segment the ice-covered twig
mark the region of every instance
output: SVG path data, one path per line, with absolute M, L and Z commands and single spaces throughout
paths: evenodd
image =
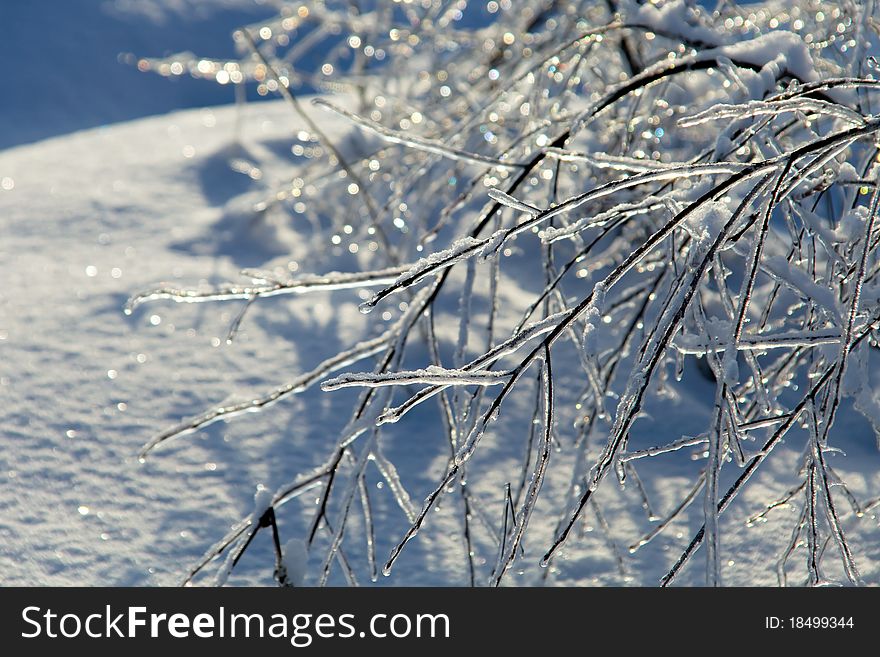
M 497 188 L 490 188 L 488 194 L 491 198 L 506 206 L 533 216 L 537 216 L 541 211 L 539 208 L 519 200 Z
M 803 491 L 806 485 L 806 481 L 801 481 L 799 484 L 787 491 L 784 495 L 765 506 L 763 510 L 750 516 L 747 521 L 747 525 L 751 525 L 761 520 L 765 520 L 770 511 L 787 506 L 795 495 Z
M 752 101 L 747 103 L 735 105 L 727 104 L 719 104 L 697 113 L 678 119 L 678 125 L 682 127 L 693 127 L 707 122 L 728 119 L 739 119 L 765 115 L 775 117 L 787 112 L 798 112 L 806 114 L 817 114 L 837 118 L 854 125 L 865 125 L 865 119 L 862 115 L 841 104 L 816 99 L 799 97 L 786 99 L 763 101 Z
M 362 473 L 376 443 L 377 433 L 375 428 L 370 437 L 362 447 L 361 452 L 353 466 L 355 473 L 346 491 L 342 496 L 341 509 L 339 515 L 340 520 L 332 532 L 329 546 L 326 551 L 319 581 L 319 586 L 325 586 L 329 577 L 334 559 L 341 547 L 351 508 L 354 502 L 362 481 Z
M 584 217 L 564 226 L 558 227 L 548 227 L 543 231 L 542 240 L 548 243 L 554 242 L 564 238 L 570 237 L 588 228 L 605 225 L 610 222 L 619 219 L 625 219 L 642 214 L 647 214 L 659 210 L 665 210 L 667 206 L 665 200 L 652 196 L 630 203 L 622 203 L 596 215 Z
M 521 543 L 542 487 L 551 452 L 554 415 L 553 406 L 554 402 L 553 381 L 549 348 L 546 348 L 541 379 L 544 412 L 543 417 L 543 435 L 530 482 L 517 517 L 517 521 L 506 553 L 501 560 L 501 567 L 497 568 L 492 581 L 492 585 L 496 586 L 500 585 L 503 575 L 513 562 Z
M 408 270 L 408 266 L 387 268 L 373 271 L 344 273 L 340 272 L 330 272 L 326 274 L 305 276 L 287 280 L 276 280 L 272 274 L 248 270 L 247 274 L 256 282 L 250 285 L 229 284 L 210 290 L 205 290 L 171 287 L 154 288 L 137 294 L 129 299 L 125 307 L 125 313 L 129 314 L 142 303 L 160 299 L 166 299 L 181 303 L 191 303 L 236 300 L 251 300 L 257 297 L 269 297 L 278 295 L 365 288 L 386 285 Z
M 421 259 L 402 273 L 387 287 L 359 306 L 362 313 L 369 313 L 382 299 L 396 291 L 412 286 L 427 277 L 441 272 L 461 261 L 475 255 L 489 242 L 485 239 L 481 240 L 473 237 L 465 237 L 455 242 L 450 248 Z
M 679 440 L 666 445 L 628 452 L 620 453 L 619 460 L 622 464 L 633 460 L 665 454 L 685 448 L 707 443 L 708 439 L 705 434 L 700 436 L 690 437 L 686 436 Z
M 703 470 L 683 499 L 666 517 L 662 519 L 654 526 L 652 530 L 628 546 L 629 553 L 634 553 L 642 547 L 650 542 L 659 535 L 686 509 L 693 503 L 699 493 L 703 489 L 705 482 L 705 473 Z
M 219 420 L 227 420 L 245 413 L 260 411 L 289 395 L 300 393 L 309 388 L 326 375 L 377 353 L 387 346 L 391 336 L 387 333 L 376 338 L 363 342 L 324 361 L 311 371 L 282 386 L 276 388 L 265 395 L 247 401 L 214 407 L 199 415 L 171 427 L 154 436 L 141 450 L 139 458 L 144 459 L 148 453 L 160 444 L 170 439 L 196 431 Z
M 379 373 L 347 374 L 325 381 L 321 386 L 322 390 L 330 391 L 348 387 L 375 387 L 405 385 L 414 384 L 454 386 L 459 385 L 496 385 L 503 384 L 510 375 L 510 372 L 486 371 L 473 371 L 449 369 L 436 366 L 430 366 L 425 369 L 387 373 Z
M 473 164 L 494 166 L 509 169 L 523 168 L 524 163 L 512 162 L 462 150 L 448 145 L 436 140 L 429 139 L 390 129 L 378 123 L 337 106 L 322 98 L 314 98 L 311 102 L 315 105 L 345 118 L 361 128 L 379 136 L 383 140 L 441 156 L 454 160 Z
M 841 331 L 837 328 L 822 329 L 801 331 L 773 331 L 756 335 L 742 335 L 736 345 L 737 350 L 762 351 L 776 349 L 805 347 L 807 348 L 839 343 L 841 339 Z M 673 342 L 673 346 L 680 352 L 684 354 L 699 355 L 722 352 L 727 348 L 727 343 L 719 337 L 707 335 L 678 334 Z
M 469 363 L 462 369 L 468 372 L 476 371 L 489 366 L 504 356 L 514 353 L 529 341 L 554 329 L 570 313 L 562 311 L 530 324 Z M 401 405 L 387 410 L 377 419 L 381 423 L 397 422 L 410 410 L 443 390 L 444 385 L 436 385 L 421 390 Z
M 598 169 L 606 169 L 636 173 L 687 166 L 686 163 L 670 163 L 647 159 L 621 156 L 614 156 L 603 153 L 590 153 L 573 151 L 557 148 L 548 147 L 544 151 L 548 156 L 561 162 L 580 162 L 588 164 Z

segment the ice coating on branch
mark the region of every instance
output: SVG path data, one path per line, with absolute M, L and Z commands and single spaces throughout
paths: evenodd
M 731 330 L 731 322 L 727 320 L 722 320 L 715 318 L 708 318 L 701 326 L 700 331 L 693 333 L 678 333 L 673 339 L 673 346 L 685 353 L 698 353 L 703 354 L 709 351 L 723 351 L 725 347 L 725 340 Z
M 582 340 L 582 346 L 584 357 L 584 363 L 589 383 L 593 392 L 597 415 L 602 418 L 606 417 L 605 394 L 601 376 L 601 369 L 598 357 L 599 344 L 598 339 L 598 333 L 604 311 L 607 288 L 604 280 L 594 286 L 592 300 L 585 312 L 585 325 Z
M 462 369 L 448 369 L 433 365 L 426 368 L 409 371 L 377 373 L 365 373 L 347 374 L 325 381 L 321 386 L 322 390 L 329 391 L 347 387 L 378 387 L 399 385 L 420 384 L 434 385 L 438 384 L 447 385 L 480 385 L 487 386 L 503 384 L 509 376 L 508 372 L 488 371 L 470 371 Z
M 235 551 L 230 550 L 226 556 L 222 564 L 215 573 L 212 584 L 215 587 L 221 587 L 225 586 L 233 570 L 233 563 L 235 556 Z
M 493 361 L 515 352 L 534 338 L 545 334 L 553 329 L 568 316 L 569 312 L 559 312 L 526 326 L 517 333 L 497 345 L 483 355 L 467 364 L 463 369 L 471 371 L 479 370 L 489 366 Z M 397 422 L 410 410 L 443 390 L 445 386 L 438 385 L 421 390 L 400 406 L 386 410 L 378 419 L 378 424 L 391 423 Z
M 649 196 L 636 202 L 619 204 L 608 210 L 592 216 L 585 216 L 569 224 L 558 227 L 550 226 L 544 229 L 541 235 L 542 241 L 549 243 L 572 236 L 590 227 L 606 225 L 609 221 L 622 217 L 627 217 L 650 213 L 655 210 L 666 207 L 666 197 Z
M 607 289 L 605 283 L 600 281 L 594 286 L 593 293 L 593 298 L 585 313 L 584 317 L 586 322 L 582 339 L 582 347 L 588 359 L 596 357 L 598 349 L 597 333 L 602 321 L 602 317 L 604 310 Z
M 737 347 L 731 343 L 727 347 L 724 353 L 721 364 L 721 375 L 724 384 L 731 388 L 737 384 L 740 379 L 739 366 L 737 358 Z
M 549 146 L 544 151 L 546 155 L 563 162 L 584 162 L 599 169 L 609 169 L 626 172 L 638 173 L 680 166 L 684 163 L 670 163 L 647 159 L 641 159 L 625 156 L 615 156 L 604 153 L 576 152 Z
M 756 100 L 740 104 L 718 104 L 700 112 L 679 119 L 678 125 L 682 127 L 690 127 L 713 121 L 746 118 L 765 115 L 774 116 L 789 112 L 818 113 L 839 118 L 854 124 L 865 124 L 864 117 L 844 106 L 815 99 L 805 98 L 795 98 L 775 101 L 762 101 Z
M 360 313 L 368 314 L 385 297 L 397 290 L 405 288 L 417 283 L 426 277 L 437 273 L 465 259 L 475 255 L 486 245 L 486 241 L 467 236 L 458 240 L 449 248 L 422 258 L 413 264 L 390 285 L 359 306 Z
M 480 259 L 486 259 L 491 258 L 499 250 L 510 234 L 509 230 L 501 229 L 492 234 L 485 243 L 485 244 L 480 251 Z
M 748 350 L 761 351 L 771 349 L 806 347 L 814 347 L 840 343 L 841 335 L 839 327 L 812 331 L 807 330 L 779 331 L 771 331 L 757 335 L 742 335 L 736 349 L 743 351 Z M 726 339 L 729 334 L 729 322 L 723 322 L 727 329 L 712 329 L 707 321 L 705 333 L 689 333 L 676 335 L 673 341 L 673 347 L 682 354 L 703 355 L 714 352 L 723 352 L 726 348 Z
M 404 132 L 393 130 L 367 118 L 363 117 L 337 106 L 322 98 L 314 98 L 311 103 L 326 110 L 337 114 L 347 119 L 359 127 L 372 133 L 391 143 L 399 144 L 448 158 L 454 160 L 482 165 L 491 165 L 511 169 L 521 167 L 519 163 L 508 162 L 487 156 L 462 150 L 436 140 L 420 137 Z
M 373 271 L 357 272 L 340 272 L 334 271 L 321 275 L 311 275 L 281 280 L 271 273 L 254 270 L 245 270 L 241 273 L 255 281 L 250 285 L 245 285 L 229 283 L 216 288 L 204 289 L 192 289 L 167 286 L 150 289 L 134 295 L 127 302 L 124 309 L 125 314 L 131 314 L 137 307 L 146 302 L 161 299 L 166 299 L 181 303 L 195 303 L 211 301 L 251 300 L 257 297 L 267 297 L 285 294 L 302 294 L 319 291 L 330 291 L 386 285 L 406 271 L 406 267 L 392 267 Z
M 488 192 L 490 198 L 506 206 L 531 215 L 536 215 L 540 213 L 540 209 L 525 202 L 519 200 L 497 188 L 491 188 Z

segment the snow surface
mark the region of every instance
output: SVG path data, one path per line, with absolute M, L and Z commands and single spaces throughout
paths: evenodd
M 221 422 L 163 445 L 140 464 L 137 454 L 154 433 L 220 402 L 246 400 L 283 384 L 367 335 L 372 321 L 357 311 L 361 299 L 352 289 L 260 300 L 248 314 L 233 345 L 225 344 L 226 331 L 242 304 L 148 302 L 126 317 L 122 310 L 128 297 L 163 281 L 174 288 L 235 282 L 242 268 L 302 263 L 301 275 L 350 270 L 351 263 L 287 215 L 255 218 L 251 208 L 296 169 L 288 148 L 301 123 L 281 101 L 245 106 L 192 109 L 71 134 L 0 151 L 0 438 L 0 585 L 171 585 L 179 583 L 204 552 L 236 522 L 265 508 L 266 494 L 325 460 L 353 401 L 355 393 L 312 390 L 227 424 Z M 60 0 L 42 17 L 41 30 L 85 30 L 73 43 L 100 43 L 77 59 L 63 50 L 31 52 L 26 29 L 1 42 L 17 60 L 44 65 L 50 79 L 35 78 L 33 68 L 10 81 L 18 93 L 0 107 L 0 147 L 179 107 L 218 102 L 229 92 L 189 80 L 169 81 L 144 77 L 97 53 L 99 49 L 139 50 L 129 37 L 105 26 L 123 24 L 144 29 L 143 55 L 159 31 L 188 38 L 166 50 L 191 48 L 200 31 L 188 20 L 196 1 L 118 2 L 77 4 L 81 17 Z M 626 565 L 622 573 L 593 515 L 578 525 L 575 550 L 564 550 L 546 571 L 535 566 L 553 535 L 567 481 L 548 480 L 531 521 L 523 559 L 514 564 L 508 584 L 655 585 L 689 541 L 702 519 L 698 502 L 665 533 L 630 556 L 626 547 L 650 529 L 633 489 L 604 486 L 596 496 Z M 801 446 L 782 444 L 722 518 L 725 584 L 774 585 L 774 559 L 785 544 L 797 512 L 792 506 L 772 511 L 769 522 L 743 523 L 795 481 L 790 465 Z M 432 515 L 382 584 L 466 584 L 466 567 L 454 518 L 447 504 Z M 441 478 L 448 457 L 432 415 L 418 407 L 390 428 L 390 453 L 413 500 L 421 500 Z M 659 445 L 655 436 L 696 436 L 706 428 L 714 386 L 690 366 L 675 396 L 649 405 L 632 438 L 633 445 Z M 861 500 L 876 495 L 880 457 L 871 427 L 850 405 L 843 405 L 834 430 L 846 437 L 847 457 L 828 456 Z M 290 577 L 313 584 L 320 565 L 303 550 L 314 496 L 304 495 L 277 512 Z M 470 484 L 500 509 L 509 472 L 517 470 L 521 445 L 487 440 L 472 462 Z M 686 454 L 662 460 L 640 458 L 642 476 L 661 514 L 679 504 L 692 480 Z M 843 521 L 865 583 L 880 584 L 880 526 L 875 515 L 845 514 Z M 386 484 L 370 478 L 380 562 L 409 527 Z M 267 532 L 261 532 L 228 581 L 232 584 L 272 584 L 273 553 Z M 492 430 L 495 436 L 520 435 L 516 418 L 531 412 L 513 399 Z M 264 9 L 243 0 L 216 0 L 233 27 Z M 510 323 L 529 296 L 508 279 L 502 293 Z M 355 130 L 344 120 L 309 106 L 326 130 L 337 137 Z M 264 175 L 257 180 L 229 168 L 232 157 L 259 163 Z M 702 583 L 703 570 L 696 559 L 676 583 Z M 101 71 L 76 73 L 76 61 L 104 62 Z M 369 583 L 364 558 L 353 557 L 362 583 Z M 197 96 L 177 95 L 177 84 L 199 86 Z M 33 3 L 4 3 L 0 12 L 22 11 Z M 441 339 L 455 344 L 454 322 Z M 107 40 L 92 39 L 103 24 Z M 572 458 L 563 450 L 551 459 Z M 37 20 L 34 9 L 21 20 Z
M 184 108 L 231 103 L 234 89 L 182 76 L 169 79 L 139 73 L 135 65 L 138 57 L 163 56 L 189 50 L 202 56 L 222 58 L 236 55 L 230 34 L 234 28 L 274 15 L 274 7 L 254 0 L 41 0 L 37 2 L 0 2 L 0 22 L 5 28 L 0 44 L 0 60 L 3 64 L 3 98 L 0 104 L 0 148 L 36 141 L 45 137 Z
M 136 453 L 152 432 L 237 390 L 246 393 L 265 381 L 295 371 L 310 359 L 308 342 L 294 343 L 259 326 L 278 320 L 271 311 L 246 323 L 234 349 L 211 346 L 224 337 L 232 307 L 151 306 L 126 318 L 121 309 L 130 293 L 161 280 L 236 279 L 236 223 L 248 224 L 246 215 L 229 217 L 224 196 L 249 185 L 246 176 L 221 170 L 231 147 L 235 109 L 196 110 L 78 134 L 0 153 L 0 172 L 14 180 L 14 188 L 0 195 L 3 223 L 0 265 L 4 282 L 0 315 L 4 449 L 0 461 L 2 475 L 0 564 L 4 584 L 170 584 L 230 523 L 247 512 L 256 483 L 271 480 L 273 441 L 262 445 L 258 434 L 285 434 L 291 446 L 303 442 L 308 426 L 287 426 L 284 414 L 256 415 L 250 425 L 258 433 L 224 441 L 223 430 L 211 431 L 209 439 L 188 440 L 187 449 L 171 448 L 154 461 L 139 465 Z M 266 144 L 289 133 L 288 108 L 277 104 L 253 124 Z M 304 334 L 312 334 L 329 318 L 318 303 L 300 317 Z M 195 147 L 195 156 L 185 157 L 186 146 Z
M 266 299 L 248 315 L 233 346 L 224 344 L 227 328 L 240 305 L 144 304 L 127 317 L 122 311 L 129 296 L 162 280 L 181 285 L 237 280 L 239 269 L 273 262 L 281 251 L 330 272 L 338 261 L 286 227 L 254 220 L 250 208 L 274 181 L 256 181 L 227 167 L 228 158 L 243 152 L 277 170 L 291 170 L 282 146 L 299 127 L 286 104 L 277 102 L 246 106 L 241 117 L 235 107 L 191 110 L 80 133 L 0 152 L 0 177 L 12 178 L 14 187 L 0 194 L 4 238 L 0 246 L 0 332 L 2 424 L 6 448 L 0 456 L 0 574 L 4 585 L 173 585 L 232 524 L 252 513 L 255 486 L 273 490 L 324 460 L 353 397 L 313 391 L 231 425 L 220 423 L 170 443 L 139 464 L 138 451 L 154 433 L 220 402 L 246 400 L 292 378 L 357 340 L 367 324 L 353 292 L 316 293 L 302 299 Z M 443 553 L 456 554 L 454 537 L 435 536 L 433 557 L 416 542 L 395 571 L 400 583 L 458 584 Z M 267 536 L 260 535 L 229 583 L 271 583 L 272 551 Z M 403 477 L 426 491 L 443 463 L 411 443 L 397 450 L 412 472 Z M 306 530 L 303 510 L 286 519 L 284 541 Z M 405 529 L 400 517 L 383 525 L 382 550 Z M 377 515 L 395 505 L 387 488 L 374 493 Z M 236 123 L 245 127 L 236 144 Z M 410 423 L 401 434 L 413 435 Z
M 179 583 L 189 568 L 234 522 L 252 513 L 254 488 L 261 483 L 271 490 L 322 461 L 330 447 L 326 434 L 346 412 L 346 398 L 316 390 L 240 421 L 217 425 L 170 443 L 139 464 L 137 453 L 152 433 L 230 396 L 243 399 L 293 377 L 354 338 L 365 326 L 356 295 L 346 291 L 261 301 L 246 319 L 233 346 L 222 342 L 237 305 L 153 303 L 139 307 L 130 318 L 121 312 L 129 294 L 171 277 L 176 284 L 236 280 L 238 269 L 273 260 L 272 243 L 285 233 L 251 223 L 238 207 L 264 184 L 224 167 L 230 152 L 241 147 L 280 168 L 288 165 L 272 150 L 298 126 L 285 103 L 246 106 L 242 145 L 234 146 L 236 108 L 188 111 L 76 134 L 0 153 L 0 175 L 14 179 L 14 188 L 0 193 L 4 238 L 0 246 L 0 333 L 2 424 L 5 448 L 0 455 L 0 581 L 6 585 L 167 585 Z M 601 538 L 585 534 L 574 562 L 563 558 L 550 584 L 654 584 L 690 534 L 682 520 L 678 531 L 635 553 L 625 580 L 618 575 Z M 410 545 L 386 583 L 463 584 L 456 537 L 443 532 L 453 526 L 439 513 Z M 774 584 L 775 575 L 766 555 L 776 553 L 787 537 L 758 525 L 746 530 L 731 509 L 724 547 L 744 553 L 745 561 L 728 565 L 724 575 L 729 583 Z M 880 536 L 875 519 L 848 517 L 848 527 L 863 559 L 858 563 L 867 582 L 880 582 Z M 398 468 L 417 499 L 431 488 L 443 462 L 430 459 L 403 443 L 396 454 Z M 271 548 L 267 537 L 260 535 L 229 583 L 271 583 Z M 867 439 L 841 466 L 854 490 L 868 494 L 878 458 L 873 440 Z M 610 495 L 604 500 L 621 548 L 641 529 L 628 500 Z M 659 412 L 650 427 L 660 434 L 669 422 L 685 433 L 704 429 L 705 403 L 684 398 L 694 419 Z M 377 490 L 377 508 L 392 518 L 379 525 L 380 557 L 405 528 L 388 493 Z M 762 483 L 752 487 L 745 500 L 769 499 L 792 474 L 781 467 L 774 475 L 774 459 L 768 459 Z M 676 504 L 688 479 L 669 465 L 654 494 L 667 508 Z M 420 435 L 418 411 L 396 425 L 407 442 Z M 557 516 L 540 516 L 540 502 L 531 529 L 548 538 Z M 841 419 L 867 438 L 871 429 L 849 408 Z M 282 515 L 287 540 L 296 540 L 296 513 Z M 295 257 L 310 255 L 293 238 L 287 243 Z M 710 385 L 690 371 L 691 389 Z M 495 451 L 499 464 L 516 455 Z M 520 583 L 539 583 L 534 572 Z M 504 482 L 483 480 L 487 490 Z

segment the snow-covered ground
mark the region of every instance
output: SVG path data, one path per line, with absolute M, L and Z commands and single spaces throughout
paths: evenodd
M 0 103 L 0 148 L 31 142 L 51 136 L 180 109 L 230 103 L 233 98 L 233 89 L 178 75 L 168 79 L 142 74 L 136 69 L 136 58 L 190 51 L 204 56 L 222 58 L 236 55 L 230 32 L 238 26 L 272 16 L 275 7 L 253 0 L 41 0 L 37 2 L 0 2 L 0 21 L 6 32 L 0 43 L 0 60 L 3 64 L 3 99 Z
M 250 514 L 256 484 L 273 489 L 325 459 L 351 398 L 314 390 L 265 412 L 178 439 L 139 464 L 137 452 L 153 432 L 224 399 L 259 394 L 309 368 L 365 330 L 356 295 L 343 292 L 261 302 L 246 319 L 234 345 L 224 344 L 227 326 L 239 306 L 147 304 L 128 317 L 121 312 L 128 295 L 163 280 L 176 284 L 236 280 L 238 269 L 278 259 L 278 251 L 288 247 L 295 259 L 322 260 L 294 240 L 281 247 L 285 232 L 252 223 L 246 210 L 268 181 L 255 181 L 226 167 L 229 157 L 245 149 L 268 170 L 289 168 L 277 148 L 297 125 L 287 105 L 279 102 L 246 106 L 242 117 L 234 107 L 191 110 L 49 140 L 0 153 L 1 176 L 15 182 L 0 194 L 4 237 L 0 251 L 0 335 L 3 450 L 0 456 L 0 568 L 3 584 L 174 585 L 231 523 Z M 573 563 L 564 559 L 551 583 L 655 583 L 690 535 L 683 521 L 679 531 L 627 562 L 627 577 L 620 576 L 602 538 L 584 535 L 587 548 Z M 732 511 L 727 548 L 743 555 L 725 573 L 731 583 L 773 584 L 776 575 L 766 556 L 776 554 L 787 539 L 772 525 L 745 528 L 738 513 L 758 509 L 793 474 L 770 463 L 764 481 L 749 492 L 754 506 Z M 386 583 L 464 584 L 460 550 L 451 523 L 437 522 L 422 533 Z M 847 519 L 866 580 L 880 582 L 880 535 L 875 518 Z M 680 417 L 659 408 L 647 430 L 699 431 L 709 413 L 704 402 L 684 398 Z M 870 439 L 843 462 L 856 493 L 868 494 L 876 480 L 876 447 Z M 265 535 L 247 555 L 233 582 L 271 583 L 271 548 Z M 426 493 L 439 473 L 437 462 L 426 474 L 422 455 L 403 451 L 397 464 L 414 495 Z M 666 462 L 666 472 L 649 471 L 658 501 L 672 507 L 688 481 Z M 641 528 L 624 503 L 610 495 L 607 510 L 622 550 Z M 393 518 L 380 525 L 380 555 L 387 551 L 405 528 L 380 490 L 376 504 Z M 421 437 L 417 417 L 398 425 L 405 441 Z M 871 435 L 863 420 L 849 408 L 843 416 L 859 434 Z M 536 535 L 550 536 L 557 516 L 535 521 Z M 306 527 L 290 512 L 283 516 L 290 537 Z M 709 385 L 694 370 L 685 374 L 697 391 Z M 236 118 L 246 130 L 234 147 Z M 504 481 L 484 479 L 486 493 Z
M 286 215 L 256 217 L 251 208 L 296 171 L 290 137 L 306 127 L 283 101 L 189 109 L 115 125 L 105 124 L 177 108 L 216 104 L 232 93 L 196 81 L 146 77 L 106 56 L 112 50 L 153 54 L 207 46 L 237 25 L 267 13 L 264 6 L 221 0 L 202 18 L 212 29 L 199 37 L 197 1 L 126 3 L 58 3 L 39 25 L 63 43 L 43 58 L 20 31 L 4 59 L 30 63 L 7 82 L 19 92 L 0 106 L 0 194 L 0 585 L 175 585 L 230 525 L 252 513 L 256 486 L 275 489 L 326 460 L 351 408 L 354 393 L 310 390 L 271 408 L 167 443 L 140 464 L 137 452 L 156 431 L 223 401 L 243 400 L 264 393 L 368 335 L 372 323 L 358 312 L 356 290 L 262 300 L 249 312 L 233 345 L 224 340 L 239 305 L 147 303 L 127 317 L 122 310 L 128 296 L 162 281 L 186 287 L 237 280 L 241 268 L 275 266 L 318 273 L 352 266 L 352 256 Z M 578 525 L 577 550 L 564 551 L 549 570 L 534 566 L 553 536 L 567 480 L 549 481 L 512 584 L 656 584 L 688 542 L 702 519 L 699 501 L 662 536 L 630 556 L 626 546 L 650 529 L 633 490 L 605 486 L 598 498 L 603 513 Z M 787 542 L 798 511 L 794 507 L 773 511 L 770 522 L 746 526 L 744 519 L 791 486 L 800 445 L 782 445 L 724 517 L 725 580 L 729 584 L 775 585 L 775 559 Z M 450 501 L 434 514 L 383 584 L 461 585 L 467 582 L 463 548 Z M 413 500 L 421 500 L 442 476 L 447 456 L 442 439 L 432 438 L 437 416 L 416 410 L 391 430 L 387 445 Z M 695 435 L 706 428 L 714 386 L 689 365 L 676 398 L 650 404 L 632 442 L 658 435 Z M 846 403 L 834 430 L 848 435 L 846 457 L 828 456 L 857 497 L 877 497 L 880 457 L 870 425 Z M 497 509 L 523 446 L 502 440 L 531 409 L 515 400 L 494 431 L 496 440 L 473 462 L 472 486 Z M 661 512 L 669 512 L 688 491 L 692 466 L 682 457 L 645 464 L 642 476 Z M 880 584 L 880 529 L 875 511 L 860 518 L 848 511 L 842 520 L 866 584 Z M 377 476 L 371 479 L 378 559 L 384 559 L 409 526 Z M 272 551 L 268 532 L 261 532 L 229 583 L 272 584 Z M 315 497 L 308 493 L 278 512 L 283 540 L 304 538 Z M 511 279 L 504 288 L 503 325 L 530 299 Z M 338 117 L 310 108 L 325 130 L 341 141 L 352 128 Z M 68 58 L 105 29 L 110 38 L 82 51 L 81 68 Z M 260 176 L 231 170 L 233 159 L 259 163 Z M 368 581 L 365 559 L 352 548 L 352 561 L 361 580 Z M 700 566 L 686 569 L 679 583 L 702 583 Z M 316 582 L 321 555 L 309 565 L 307 581 Z M 0 12 L 16 12 L 29 3 L 5 3 Z M 441 336 L 454 345 L 455 324 Z M 600 525 L 608 521 L 613 548 Z M 552 458 L 566 462 L 565 448 Z M 22 24 L 39 17 L 31 10 Z M 337 571 L 330 583 L 344 583 Z
M 237 273 L 238 263 L 224 262 L 214 225 L 223 221 L 223 198 L 244 190 L 243 177 L 226 168 L 226 150 L 233 141 L 233 109 L 200 110 L 111 127 L 107 124 L 174 110 L 232 102 L 232 89 L 186 78 L 169 80 L 138 72 L 122 55 L 159 56 L 188 49 L 219 57 L 234 55 L 231 30 L 274 11 L 251 0 L 113 2 L 50 0 L 38 3 L 2 3 L 0 19 L 8 29 L 0 44 L 6 92 L 0 105 L 1 214 L 0 265 L 6 283 L 0 297 L 0 430 L 3 444 L 0 537 L 0 584 L 129 585 L 177 583 L 182 569 L 216 537 L 216 531 L 202 532 L 213 516 L 221 529 L 250 506 L 254 484 L 269 476 L 212 454 L 170 460 L 156 467 L 137 464 L 138 449 L 155 426 L 190 411 L 183 388 L 202 380 L 196 405 L 225 398 L 236 369 L 229 360 L 241 356 L 237 386 L 247 387 L 248 330 L 236 352 L 211 347 L 211 337 L 226 334 L 220 315 L 201 328 L 198 314 L 175 327 L 162 310 L 162 324 L 151 324 L 152 313 L 128 318 L 122 314 L 123 301 L 140 286 L 177 276 L 198 278 Z M 289 135 L 289 121 L 271 124 L 267 121 L 290 118 L 277 106 L 261 125 L 277 140 Z M 16 148 L 9 147 L 94 127 L 102 127 Z M 264 252 L 252 248 L 249 256 L 261 262 Z M 153 349 L 162 345 L 173 349 L 163 355 Z M 163 339 L 169 333 L 184 341 Z
M 221 401 L 231 389 L 245 389 L 259 379 L 300 366 L 297 345 L 258 328 L 259 322 L 246 326 L 235 349 L 214 348 L 211 340 L 226 333 L 222 316 L 205 308 L 157 308 L 126 318 L 121 309 L 131 291 L 173 276 L 191 280 L 233 276 L 238 269 L 232 253 L 219 242 L 217 225 L 227 220 L 219 195 L 226 186 L 218 172 L 232 136 L 233 109 L 197 110 L 72 135 L 6 151 L 0 157 L 0 171 L 15 184 L 0 197 L 3 215 L 2 270 L 4 281 L 0 330 L 3 370 L 2 543 L 0 549 L 5 584 L 171 584 L 180 577 L 180 568 L 202 552 L 229 521 L 244 512 L 255 482 L 267 480 L 274 458 L 235 458 L 236 453 L 254 455 L 273 448 L 258 436 L 223 442 L 222 431 L 171 458 L 143 465 L 137 462 L 138 449 L 154 428 L 211 401 Z M 274 106 L 262 126 L 277 139 L 287 131 L 285 108 Z M 255 427 L 270 435 L 284 430 L 284 416 L 255 416 Z M 291 425 L 291 445 L 299 443 L 308 427 Z

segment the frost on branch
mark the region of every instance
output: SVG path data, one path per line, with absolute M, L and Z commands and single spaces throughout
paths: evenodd
M 308 236 L 329 250 L 349 239 L 357 271 L 277 279 L 271 272 L 245 271 L 250 282 L 210 290 L 161 286 L 132 297 L 128 310 L 148 301 L 246 301 L 242 314 L 263 297 L 333 291 L 340 303 L 360 303 L 363 339 L 250 402 L 215 407 L 154 436 L 144 453 L 168 439 L 271 405 L 320 381 L 326 394 L 353 395 L 351 415 L 333 426 L 324 464 L 275 491 L 264 514 L 244 520 L 196 565 L 191 578 L 226 557 L 221 574 L 232 568 L 261 527 L 283 534 L 283 508 L 305 491 L 319 491 L 303 545 L 277 542 L 276 571 L 298 584 L 305 550 L 320 565 L 303 575 L 314 583 L 375 578 L 410 557 L 409 543 L 458 530 L 458 551 L 441 558 L 459 566 L 446 581 L 470 584 L 570 581 L 597 575 L 577 557 L 602 553 L 615 566 L 601 577 L 632 577 L 635 566 L 619 550 L 617 540 L 664 563 L 662 582 L 762 582 L 759 563 L 744 575 L 726 566 L 750 534 L 728 542 L 730 527 L 766 521 L 791 539 L 770 568 L 782 583 L 862 583 L 861 555 L 848 536 L 860 530 L 866 504 L 844 477 L 851 465 L 841 453 L 857 427 L 880 427 L 875 381 L 880 297 L 877 163 L 880 121 L 870 110 L 880 99 L 864 53 L 876 46 L 874 2 L 721 3 L 713 13 L 685 0 L 593 3 L 358 3 L 318 2 L 239 31 L 240 60 L 223 63 L 178 55 L 183 71 L 283 95 L 302 128 L 310 154 L 265 201 L 309 222 Z M 412 473 L 394 454 L 401 437 L 434 460 L 430 472 Z M 745 509 L 762 490 L 753 475 L 773 471 L 791 475 L 753 509 Z M 369 482 L 376 479 L 391 492 L 397 516 L 378 516 Z M 315 116 L 339 118 L 348 132 L 324 130 Z M 653 544 L 661 534 L 679 551 L 672 558 Z M 309 105 L 299 102 L 308 87 L 323 93 Z M 300 64 L 310 52 L 320 61 L 313 71 Z M 166 60 L 146 60 L 145 68 L 163 71 Z M 682 542 L 673 537 L 672 525 L 688 530 Z M 703 567 L 689 564 L 702 549 Z

